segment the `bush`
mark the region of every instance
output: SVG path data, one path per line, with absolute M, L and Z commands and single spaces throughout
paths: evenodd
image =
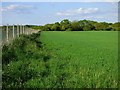
M 40 31 L 39 33 L 28 35 L 22 35 L 18 38 L 14 40 L 11 44 L 7 45 L 4 45 L 2 49 L 3 53 L 2 52 L 3 73 L 3 88 L 7 87 L 8 88 L 23 88 L 25 83 L 33 78 L 37 77 L 42 76 L 42 77 L 47 74 L 46 69 L 46 67 L 44 63 L 46 63 L 50 56 L 47 54 L 46 50 L 42 49 L 42 43 L 40 41 Z

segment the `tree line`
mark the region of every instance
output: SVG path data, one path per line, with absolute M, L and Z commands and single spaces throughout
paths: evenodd
M 61 22 L 57 22 L 50 24 L 46 24 L 43 26 L 38 26 L 32 25 L 28 27 L 31 27 L 35 29 L 41 29 L 43 31 L 120 31 L 120 22 L 110 23 L 104 22 L 100 22 L 89 20 L 84 20 L 76 21 L 72 21 L 72 22 L 67 19 L 62 20 Z

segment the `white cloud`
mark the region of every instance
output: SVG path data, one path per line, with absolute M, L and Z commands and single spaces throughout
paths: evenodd
M 79 8 L 77 9 L 69 10 L 62 12 L 57 12 L 56 15 L 61 16 L 69 16 L 74 15 L 85 14 L 89 14 L 97 12 L 99 9 L 97 8 Z
M 3 10 L 0 6 L 0 12 L 4 11 Z
M 32 6 L 26 5 L 11 5 L 4 7 L 0 8 L 0 11 L 15 11 L 13 10 L 20 11 L 25 11 L 23 10 L 34 8 Z

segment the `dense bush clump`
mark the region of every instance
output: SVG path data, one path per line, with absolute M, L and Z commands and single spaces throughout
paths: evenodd
M 3 77 L 2 75 L 3 81 L 3 88 L 21 88 L 25 87 L 25 83 L 29 80 L 37 77 L 38 76 L 44 76 L 45 72 L 46 72 L 46 68 L 44 64 L 46 63 L 47 59 L 49 59 L 50 55 L 43 49 L 43 46 L 41 42 L 40 41 L 40 31 L 39 33 L 28 35 L 21 35 L 20 37 L 16 39 L 11 43 L 7 45 L 7 44 L 3 46 L 2 51 L 3 52 L 2 55 L 3 72 Z

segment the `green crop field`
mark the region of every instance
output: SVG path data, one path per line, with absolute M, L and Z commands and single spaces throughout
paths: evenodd
M 93 87 L 96 88 L 103 88 L 110 87 L 114 88 L 117 87 L 118 79 L 118 68 L 117 64 L 118 56 L 118 32 L 106 32 L 108 31 L 100 32 L 94 32 L 96 31 L 90 32 L 45 32 L 45 31 L 41 33 L 41 40 L 49 52 L 51 56 L 51 57 L 48 62 L 52 71 L 52 76 L 51 76 L 54 80 L 59 77 L 58 82 L 62 82 L 57 85 L 56 83 L 57 87 L 65 87 L 69 88 L 70 87 L 75 88 L 75 87 L 79 88 L 83 87 L 82 88 L 86 87 L 89 88 Z
M 5 88 L 117 88 L 118 86 L 118 61 L 117 63 L 118 57 L 118 32 L 114 31 L 114 32 L 109 31 L 109 32 L 106 31 L 102 32 L 96 31 L 98 32 L 92 32 L 87 31 L 79 32 L 80 31 L 74 32 L 65 31 L 61 32 L 57 31 L 55 32 L 43 31 L 38 33 L 29 35 L 22 35 L 14 40 L 11 44 L 3 46 L 2 51 L 2 87 Z

